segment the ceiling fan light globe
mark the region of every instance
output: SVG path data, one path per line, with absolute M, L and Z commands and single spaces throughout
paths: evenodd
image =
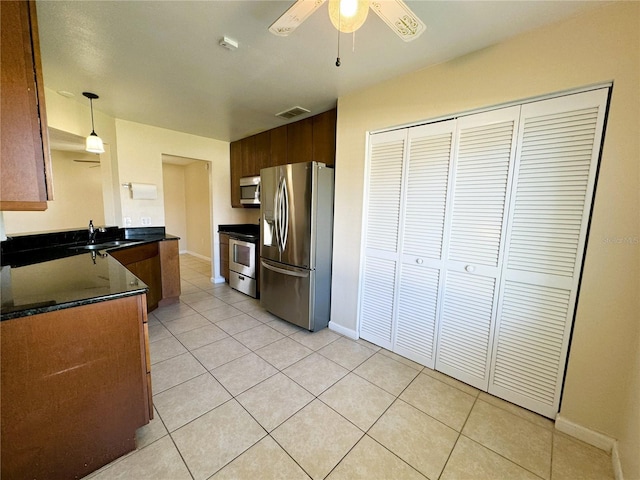
M 105 152 L 102 139 L 96 135 L 93 131 L 86 139 L 86 146 L 85 150 L 90 153 L 94 153 L 98 154 Z
M 350 33 L 359 29 L 365 23 L 369 9 L 369 0 L 329 0 L 329 15 L 332 23 L 336 29 L 343 33 Z

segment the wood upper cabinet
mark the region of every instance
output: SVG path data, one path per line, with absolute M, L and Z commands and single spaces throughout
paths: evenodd
M 275 166 L 287 164 L 287 143 L 288 133 L 287 125 L 283 125 L 283 126 L 270 130 L 271 150 L 270 166 Z
M 240 188 L 239 181 L 242 175 L 242 148 L 241 141 L 237 141 L 235 142 L 231 142 L 230 147 L 230 180 L 231 202 L 231 207 L 242 207 L 240 200 Z
M 242 156 L 241 173 L 240 177 L 254 176 L 259 174 L 259 168 L 257 164 L 256 153 L 256 135 L 240 140 Z
M 0 210 L 47 210 L 47 201 L 52 199 L 51 167 L 44 99 L 44 86 L 42 77 L 35 1 L 3 1 L 0 11 L 1 27 L 0 31 L 1 71 L 1 103 Z
M 259 175 L 261 169 L 271 166 L 271 135 L 269 131 L 266 131 L 254 136 L 255 140 L 255 163 L 256 171 L 255 175 Z
M 288 163 L 298 163 L 311 161 L 313 157 L 313 122 L 312 117 L 304 119 L 287 125 L 287 151 Z
M 336 139 L 336 118 L 337 110 L 333 109 L 313 117 L 312 116 L 313 134 L 313 138 L 312 143 L 313 153 L 312 157 L 314 161 L 324 163 L 329 166 L 333 166 L 335 163 Z
M 242 177 L 259 175 L 261 169 L 269 167 L 294 163 L 314 161 L 324 163 L 329 166 L 334 166 L 335 162 L 336 134 L 336 108 L 332 110 L 263 132 L 231 143 L 230 151 L 231 207 L 243 207 L 240 201 L 240 189 L 239 182 Z

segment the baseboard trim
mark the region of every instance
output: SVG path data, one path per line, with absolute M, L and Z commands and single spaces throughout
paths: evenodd
M 188 250 L 187 249 L 184 253 L 188 254 L 195 257 L 208 262 L 211 262 L 211 258 Z
M 225 282 L 225 278 L 221 276 L 217 276 L 219 277 L 212 277 L 211 279 L 212 283 L 217 284 L 223 283 Z
M 358 331 L 350 329 L 345 327 L 334 322 L 330 321 L 328 325 L 329 329 L 347 337 L 353 340 L 359 339 Z
M 617 443 L 615 439 L 604 434 L 595 431 L 571 421 L 559 415 L 555 419 L 555 428 L 559 431 L 578 439 L 588 444 L 612 454 L 614 447 Z

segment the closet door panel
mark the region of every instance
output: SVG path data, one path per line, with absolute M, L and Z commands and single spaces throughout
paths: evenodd
M 496 278 L 453 272 L 448 272 L 444 288 L 443 305 L 440 320 L 436 369 L 454 377 L 477 388 L 486 390 L 488 374 L 488 356 L 491 344 L 491 325 L 495 303 Z
M 488 388 L 490 362 L 497 305 L 496 300 L 500 277 L 506 224 L 505 209 L 508 204 L 520 107 L 511 107 L 458 119 L 450 192 L 447 210 L 446 246 L 442 306 L 439 322 L 438 343 L 435 367 L 439 370 L 483 390 Z
M 403 264 L 399 280 L 398 295 L 397 327 L 393 351 L 430 368 L 434 367 L 435 332 L 439 285 L 440 281 L 440 270 L 419 265 Z
M 407 169 L 401 236 L 401 264 L 398 287 L 398 308 L 396 318 L 396 331 L 393 351 L 433 369 L 434 360 L 436 320 L 441 282 L 442 259 L 447 193 L 452 153 L 452 143 L 457 121 L 453 120 L 412 128 L 408 132 L 408 148 Z
M 496 340 L 489 391 L 552 418 L 558 411 L 561 390 L 587 232 L 601 142 L 608 92 L 604 89 L 523 105 L 513 192 L 511 202 L 502 291 L 497 323 Z
M 504 226 L 505 205 L 510 179 L 510 167 L 514 155 L 515 137 L 519 106 L 460 119 L 458 129 L 458 146 L 455 160 L 452 211 L 449 241 L 448 260 L 467 264 L 480 265 L 497 268 L 499 266 Z
M 360 314 L 360 337 L 385 348 L 392 350 L 392 326 L 396 270 L 396 261 L 372 257 L 368 257 L 365 261 Z
M 364 258 L 362 262 L 360 304 L 360 337 L 391 350 L 393 337 L 393 318 L 396 307 L 395 294 L 398 265 L 403 173 L 403 166 L 405 158 L 406 131 L 395 131 L 373 135 L 370 139 L 366 191 L 364 238 Z

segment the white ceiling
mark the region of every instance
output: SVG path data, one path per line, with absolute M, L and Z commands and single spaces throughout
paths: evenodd
M 436 64 L 500 42 L 519 33 L 578 14 L 585 9 L 601 5 L 596 1 L 406 1 L 407 5 L 426 23 L 427 31 L 415 41 L 405 44 L 372 11 L 363 27 L 355 35 L 355 53 L 352 49 L 352 34 L 342 34 L 340 42 L 341 67 L 336 67 L 337 32 L 330 23 L 326 7 L 322 7 L 288 37 L 276 37 L 266 30 L 294 1 L 43 1 L 38 0 L 37 6 L 45 87 L 71 92 L 79 102 L 89 103 L 80 93 L 90 91 L 100 95 L 93 108 L 118 118 L 226 141 L 231 141 L 288 123 L 273 115 L 294 106 L 303 106 L 316 115 L 335 106 L 337 98 L 387 79 Z M 239 50 L 229 51 L 217 44 L 225 34 L 239 42 Z

